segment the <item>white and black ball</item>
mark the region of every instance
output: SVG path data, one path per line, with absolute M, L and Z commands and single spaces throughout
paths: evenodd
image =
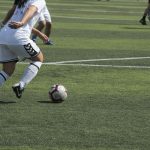
M 59 84 L 54 84 L 56 85 L 53 85 L 49 91 L 49 97 L 52 102 L 56 103 L 60 103 L 64 101 L 67 97 L 67 90 L 63 85 Z

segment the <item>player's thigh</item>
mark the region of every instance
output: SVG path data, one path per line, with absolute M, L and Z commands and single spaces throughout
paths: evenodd
M 19 58 L 24 59 L 22 58 L 26 58 L 30 59 L 30 58 L 38 56 L 39 52 L 40 54 L 40 49 L 39 48 L 36 44 L 36 42 L 35 44 L 32 40 L 28 40 L 30 41 L 26 44 L 24 45 L 11 45 L 10 48 L 12 49 L 13 53 L 15 53 Z
M 49 15 L 45 15 L 45 21 L 51 23 L 52 23 L 51 16 Z
M 16 65 L 16 63 L 18 62 L 15 61 L 11 62 L 3 63 L 3 71 L 9 75 L 10 77 L 12 75 L 15 69 Z
M 38 22 L 41 22 L 45 21 L 44 14 L 42 12 L 39 17 Z
M 18 57 L 12 50 L 11 52 L 11 47 L 10 49 L 9 45 L 0 45 L 0 62 L 3 63 L 12 62 L 16 61 L 14 62 L 18 61 Z

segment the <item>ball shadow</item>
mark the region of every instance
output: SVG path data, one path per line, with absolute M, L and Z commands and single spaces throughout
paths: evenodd
M 39 103 L 45 103 L 58 104 L 63 102 L 64 101 L 59 102 L 55 102 L 48 100 L 46 101 L 36 101 Z
M 46 100 L 48 101 L 36 101 L 39 103 L 51 103 L 53 102 Z

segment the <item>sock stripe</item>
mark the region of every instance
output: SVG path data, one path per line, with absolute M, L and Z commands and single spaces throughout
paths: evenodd
M 4 79 L 6 82 L 6 77 L 1 73 L 0 74 Z
M 38 66 L 33 63 L 30 63 L 30 65 L 32 65 L 36 67 L 37 67 L 38 71 L 40 68 Z

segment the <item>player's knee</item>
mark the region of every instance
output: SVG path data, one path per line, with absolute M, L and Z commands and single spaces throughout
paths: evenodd
M 44 21 L 40 21 L 39 24 L 40 27 L 43 28 L 46 26 L 46 22 Z
M 43 63 L 44 59 L 43 53 L 41 52 L 40 51 L 39 57 L 39 61 Z
M 51 27 L 51 22 L 46 22 L 46 27 L 49 28 Z
M 43 63 L 44 59 L 43 53 L 41 51 L 38 55 L 30 59 L 33 61 L 38 61 L 42 63 Z

